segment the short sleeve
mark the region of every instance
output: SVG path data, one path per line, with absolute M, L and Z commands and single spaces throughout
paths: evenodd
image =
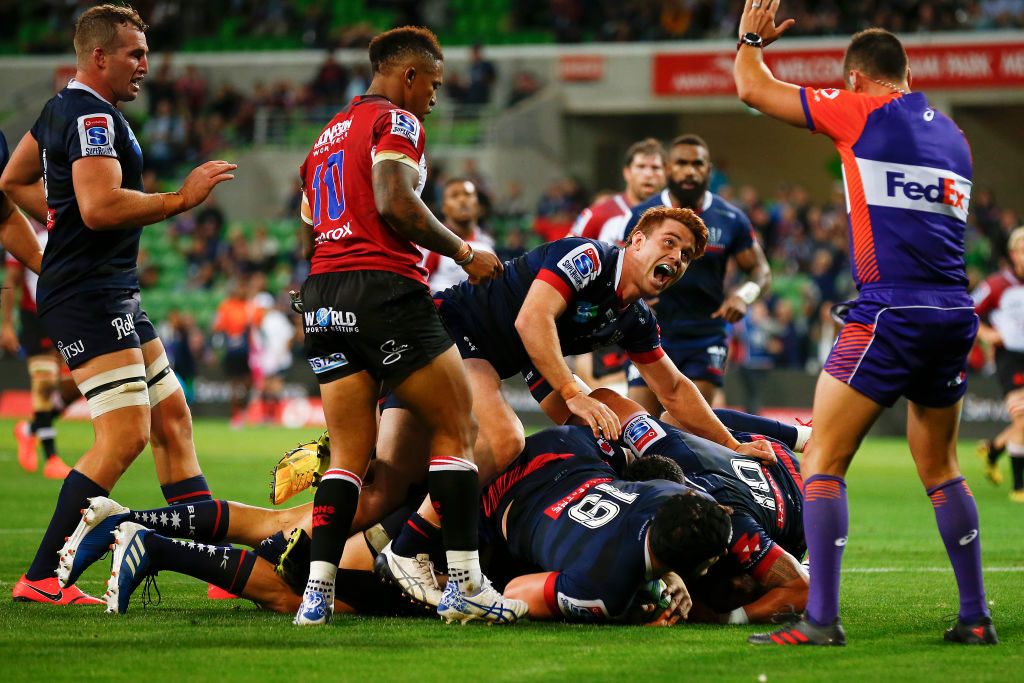
M 372 143 L 374 150 L 374 162 L 383 158 L 397 160 L 408 159 L 414 165 L 418 165 L 425 149 L 425 133 L 419 120 L 409 112 L 399 109 L 393 109 L 386 112 L 378 118 L 373 127 Z
M 115 125 L 113 114 L 102 112 L 97 112 L 80 115 L 73 119 L 66 128 L 64 137 L 68 160 L 73 162 L 81 158 L 95 156 L 120 157 L 117 151 Z
M 988 315 L 991 311 L 995 309 L 998 299 L 991 285 L 991 278 L 980 284 L 971 294 L 973 300 L 975 305 L 975 311 L 978 315 L 983 317 Z
M 593 241 L 579 238 L 566 238 L 553 243 L 548 250 L 536 278 L 553 286 L 567 302 L 572 300 L 576 294 L 601 275 L 603 266 L 599 249 Z
M 10 151 L 5 137 L 1 131 L 0 134 L 0 175 L 3 172 L 10 158 Z
M 610 596 L 608 586 L 599 586 L 588 577 L 576 571 L 566 571 L 550 575 L 545 586 L 545 601 L 552 612 L 562 614 L 567 620 L 584 621 L 603 621 L 618 615 L 628 607 L 630 596 L 620 599 Z
M 775 562 L 785 551 L 772 540 L 756 521 L 751 517 L 740 514 L 735 514 L 731 517 L 733 529 L 732 544 L 729 552 L 743 571 L 749 574 L 759 581 L 765 576 Z
M 654 315 L 645 302 L 639 301 L 632 304 L 635 321 L 625 332 L 624 338 L 617 343 L 626 352 L 632 360 L 639 363 L 648 363 L 656 361 L 665 355 L 661 347 L 660 328 Z
M 801 88 L 800 94 L 807 125 L 812 132 L 825 134 L 837 142 L 851 145 L 859 139 L 869 114 L 876 109 L 891 100 L 894 96 L 871 97 L 833 88 L 821 89 Z
M 732 253 L 738 253 L 746 250 L 752 247 L 755 242 L 755 238 L 752 225 L 749 219 L 743 212 L 736 210 L 734 235 L 732 246 Z

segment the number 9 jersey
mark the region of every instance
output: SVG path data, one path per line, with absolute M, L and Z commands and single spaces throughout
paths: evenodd
M 399 162 L 418 170 L 418 182 L 414 192 L 419 195 L 426 181 L 425 133 L 418 119 L 412 114 L 397 107 L 383 96 L 365 95 L 355 98 L 331 120 L 322 132 L 300 169 L 305 195 L 310 207 L 314 240 L 311 274 L 358 270 L 378 270 L 392 272 L 426 284 L 426 271 L 420 264 L 423 255 L 412 242 L 399 234 L 381 217 L 376 208 L 371 174 L 373 165 L 385 161 Z

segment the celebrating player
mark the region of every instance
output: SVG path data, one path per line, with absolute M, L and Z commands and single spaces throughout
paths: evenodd
M 424 28 L 403 27 L 380 34 L 370 44 L 369 55 L 374 76 L 366 95 L 356 97 L 328 123 L 300 168 L 314 245 L 311 273 L 302 288 L 305 316 L 305 352 L 320 385 L 330 439 L 331 465 L 315 494 L 310 574 L 295 624 L 310 625 L 328 623 L 334 603 L 334 580 L 377 435 L 376 402 L 382 383 L 427 426 L 429 447 L 428 488 L 444 519 L 443 533 L 451 576 L 448 598 L 438 609 L 443 616 L 510 623 L 526 612 L 523 603 L 504 600 L 481 575 L 477 547 L 477 504 L 479 487 L 473 453 L 476 430 L 466 372 L 431 299 L 416 244 L 452 258 L 476 282 L 485 283 L 503 270 L 494 254 L 478 252 L 434 218 L 419 197 L 426 177 L 425 136 L 421 120 L 430 113 L 443 80 L 444 58 L 435 36 Z
M 1014 490 L 1009 494 L 1012 501 L 1024 503 L 1024 310 L 1017 301 L 1024 293 L 1024 227 L 1017 227 L 1008 237 L 1008 247 L 1011 266 L 988 278 L 973 293 L 976 313 L 985 320 L 979 325 L 978 337 L 995 348 L 997 375 L 1004 392 L 1006 406 L 1012 421 L 999 440 L 1004 441 L 1010 456 Z M 1002 477 L 997 464 L 998 451 L 989 446 L 985 451 L 987 477 L 995 484 L 1001 483 Z
M 77 522 L 87 498 L 106 495 L 147 443 L 151 442 L 162 492 L 169 502 L 209 498 L 209 491 L 194 452 L 189 409 L 153 326 L 140 305 L 137 259 L 142 227 L 200 204 L 217 184 L 232 178 L 233 164 L 213 160 L 192 171 L 178 192 L 155 194 L 142 193 L 142 158 L 139 144 L 116 103 L 135 100 L 148 70 L 146 26 L 133 9 L 104 4 L 83 12 L 76 25 L 74 40 L 77 58 L 76 78 L 45 105 L 39 118 L 18 145 L 0 180 L 0 187 L 18 205 L 50 230 L 37 288 L 38 316 L 89 404 L 96 440 L 64 480 L 55 510 L 32 564 L 12 590 L 16 600 L 69 604 L 102 604 L 54 576 L 60 547 Z
M 971 188 L 972 164 L 967 141 L 954 122 L 928 105 L 925 95 L 911 92 L 907 55 L 897 37 L 881 29 L 869 29 L 853 36 L 845 54 L 842 75 L 846 90 L 804 88 L 776 80 L 764 63 L 761 51 L 795 23 L 790 19 L 775 25 L 778 0 L 746 0 L 739 26 L 740 40 L 733 74 L 741 101 L 773 118 L 832 137 L 842 160 L 851 233 L 851 261 L 860 297 L 836 310 L 845 323 L 818 380 L 813 405 L 814 447 L 804 460 L 805 489 L 804 528 L 811 559 L 809 599 L 802 620 L 771 633 L 750 636 L 751 642 L 770 644 L 845 645 L 845 637 L 838 614 L 841 557 L 849 534 L 845 473 L 862 440 L 882 410 L 902 395 L 908 399 L 907 440 L 921 480 L 934 507 L 937 523 L 954 571 L 960 595 L 958 622 L 944 633 L 947 641 L 976 644 L 998 643 L 985 598 L 982 576 L 978 515 L 975 501 L 957 466 L 956 444 L 967 357 L 978 327 L 964 268 L 964 231 Z
M 673 140 L 669 155 L 667 188 L 634 208 L 624 227 L 627 235 L 648 208 L 662 206 L 684 207 L 693 210 L 707 225 L 709 237 L 704 257 L 692 265 L 676 285 L 659 296 L 654 306 L 660 323 L 664 350 L 683 374 L 694 382 L 708 403 L 713 404 L 716 392 L 722 387 L 727 353 L 726 324 L 742 320 L 747 308 L 770 283 L 771 275 L 765 255 L 756 240 L 749 220 L 741 211 L 708 190 L 711 168 L 709 147 L 702 137 L 687 133 Z M 653 414 L 661 413 L 658 398 L 634 365 L 627 370 L 630 397 Z M 727 296 L 724 290 L 724 280 L 730 256 L 749 279 Z

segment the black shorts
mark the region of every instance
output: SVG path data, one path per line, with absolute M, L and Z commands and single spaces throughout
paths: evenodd
M 30 357 L 50 353 L 54 348 L 54 344 L 46 334 L 36 312 L 20 308 L 20 322 L 19 341 L 26 355 Z
M 139 290 L 100 290 L 81 293 L 68 298 L 40 313 L 39 318 L 52 341 L 70 369 L 74 369 L 92 358 L 125 349 L 138 348 L 157 337 L 155 328 L 140 304 Z
M 365 370 L 389 390 L 399 385 L 414 372 L 424 367 L 453 345 L 425 285 L 397 274 L 384 271 L 346 271 L 311 275 L 302 286 L 305 355 L 319 382 L 324 384 Z
M 995 353 L 997 376 L 1004 394 L 1005 395 L 1018 389 L 1024 388 L 1024 353 L 1008 350 L 1003 347 L 997 347 Z

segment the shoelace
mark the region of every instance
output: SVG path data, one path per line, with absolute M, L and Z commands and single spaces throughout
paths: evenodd
M 786 609 L 775 612 L 771 618 L 771 623 L 776 624 L 789 624 L 797 622 L 801 619 L 801 614 L 795 610 L 795 607 L 791 604 L 785 604 Z
M 428 555 L 425 560 L 423 555 L 417 555 L 413 561 L 428 573 L 432 584 L 434 588 L 440 590 L 440 586 L 434 569 L 434 563 L 430 560 Z
M 150 605 L 159 606 L 162 601 L 162 596 L 156 580 L 157 573 L 147 575 L 142 590 L 141 601 L 144 611 Z M 153 590 L 156 594 L 155 602 L 152 598 Z

